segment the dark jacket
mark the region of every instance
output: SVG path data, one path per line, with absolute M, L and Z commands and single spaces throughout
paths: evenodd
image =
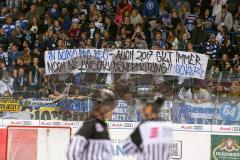
M 206 34 L 203 29 L 202 26 L 200 27 L 198 27 L 193 30 L 191 38 L 191 42 L 195 45 L 199 45 L 204 42 L 206 38 Z

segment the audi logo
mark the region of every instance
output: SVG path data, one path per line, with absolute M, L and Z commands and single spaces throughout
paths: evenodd
M 59 122 L 53 122 L 53 125 L 61 125 L 63 123 Z
M 193 126 L 193 129 L 198 130 L 202 130 L 204 128 L 201 126 Z
M 30 121 L 22 121 L 22 125 L 27 125 L 28 126 L 32 125 L 32 122 Z
M 235 131 L 240 131 L 240 127 L 232 127 L 232 130 Z
M 133 127 L 133 124 L 131 123 L 124 123 L 124 127 Z

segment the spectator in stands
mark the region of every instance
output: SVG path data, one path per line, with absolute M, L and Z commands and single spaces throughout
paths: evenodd
M 214 17 L 218 15 L 221 11 L 222 6 L 225 5 L 226 5 L 227 0 L 212 0 L 211 5 L 213 6 L 212 15 Z
M 135 4 L 133 4 L 133 8 L 137 9 L 138 13 L 140 13 L 142 16 L 143 10 L 143 5 L 142 0 L 136 0 Z
M 28 79 L 28 77 L 25 73 L 25 72 L 24 68 L 19 68 L 18 71 L 17 77 L 14 78 L 14 84 L 13 82 L 14 90 L 17 91 L 27 91 L 27 87 L 29 86 Z
M 46 33 L 45 43 L 44 41 L 46 48 L 46 50 L 52 50 L 56 49 L 57 45 L 57 40 L 53 35 L 53 33 L 54 35 L 53 30 L 48 30 Z
M 193 44 L 197 46 L 196 49 L 197 47 L 196 51 L 199 52 L 197 53 L 202 52 L 200 44 L 201 45 L 202 45 L 206 38 L 206 35 L 203 29 L 202 23 L 202 19 L 198 17 L 196 20 L 196 28 L 192 31 L 191 40 Z
M 54 32 L 61 33 L 62 33 L 62 30 L 59 20 L 54 20 L 53 24 L 53 28 L 52 28 Z
M 155 35 L 155 38 L 152 43 L 152 46 L 157 47 L 159 49 L 166 49 L 166 44 L 164 40 L 162 38 L 161 32 L 157 32 Z M 169 40 L 170 42 L 170 37 Z
M 108 31 L 110 35 L 112 35 L 113 38 L 116 39 L 117 30 L 117 26 L 109 17 L 105 17 L 105 21 L 104 30 L 107 30 Z
M 96 49 L 100 49 L 102 45 L 103 42 L 101 38 L 101 33 L 99 32 L 95 32 L 94 39 L 93 37 L 92 43 L 94 48 Z
M 32 55 L 32 57 L 37 57 L 39 60 L 39 66 L 40 68 L 44 68 L 45 66 L 44 56 L 44 52 L 42 52 L 40 47 L 41 46 L 37 47 L 33 50 Z
M 239 80 L 235 80 L 237 81 L 233 81 L 231 86 L 230 89 L 230 93 L 233 97 L 233 95 L 238 96 L 240 95 L 240 85 Z
M 32 61 L 31 52 L 30 54 L 30 49 L 27 47 L 25 47 L 23 51 L 23 54 L 21 58 L 19 59 L 22 59 L 23 63 L 23 65 L 28 66 L 26 67 L 30 67 L 30 65 Z M 19 65 L 21 65 L 20 63 Z
M 171 23 L 173 27 L 173 29 L 176 29 L 176 27 L 180 22 L 181 24 L 181 21 L 178 15 L 177 11 L 173 11 L 172 15 L 172 19 Z
M 237 15 L 234 20 L 233 29 L 234 32 L 232 32 L 233 45 L 234 44 L 236 45 L 239 44 L 239 40 L 237 44 L 237 35 L 239 38 L 240 32 L 240 13 L 238 14 Z
M 133 26 L 137 26 L 135 25 L 140 24 L 142 25 L 144 21 L 143 20 L 142 16 L 139 14 L 137 9 L 133 9 L 132 13 L 130 17 L 130 21 Z
M 86 48 L 93 49 L 94 48 L 93 45 L 92 39 L 88 39 L 87 42 Z
M 188 41 L 187 46 L 187 51 L 190 52 L 195 52 L 194 48 L 193 47 L 193 43 L 190 41 Z
M 77 22 L 73 22 L 70 30 L 70 38 L 75 42 L 73 43 L 78 43 L 79 38 L 80 34 L 80 28 Z
M 233 68 L 237 68 L 238 66 L 239 64 L 240 66 L 240 57 L 238 53 L 236 53 L 233 58 L 232 60 L 232 64 Z
M 7 68 L 5 62 L 5 61 L 0 59 L 0 78 L 1 80 L 3 76 L 3 72 L 7 70 Z
M 106 42 L 106 43 L 111 42 L 115 41 L 114 40 L 112 36 L 113 35 L 110 35 L 108 31 L 103 31 L 103 35 L 102 33 L 103 37 L 102 35 L 102 40 Z
M 32 63 L 33 61 L 31 68 L 29 72 L 29 83 L 31 86 L 32 90 L 39 90 L 41 87 L 41 83 L 43 79 L 42 75 L 42 71 L 39 67 L 38 64 L 39 66 L 39 59 L 37 57 L 33 57 Z
M 48 5 L 48 3 L 44 0 L 36 0 L 36 9 L 37 13 L 41 16 L 43 15 Z
M 148 18 L 153 17 L 158 17 L 159 15 L 159 5 L 157 0 L 146 0 L 144 1 L 143 10 L 143 16 L 146 17 L 150 17 Z
M 188 36 L 187 33 L 183 33 L 185 34 L 182 34 L 182 38 L 180 40 L 178 48 L 180 51 L 186 51 L 187 49 L 188 40 Z
M 200 104 L 203 103 L 210 102 L 211 100 L 211 95 L 207 89 L 205 87 L 201 86 L 194 86 L 193 89 L 193 93 L 192 91 L 193 95 L 193 102 L 196 103 Z
M 217 25 L 217 29 L 220 30 L 222 29 L 220 28 L 224 25 L 226 26 L 228 31 L 231 31 L 233 24 L 233 18 L 231 13 L 227 10 L 227 6 L 225 5 L 223 5 L 222 8 L 221 12 L 218 13 L 215 20 L 215 24 Z
M 195 29 L 196 21 L 196 19 L 200 13 L 200 9 L 197 7 L 194 8 L 194 13 L 188 15 L 188 16 L 185 21 L 185 24 L 188 31 L 191 32 Z
M 14 75 L 15 73 L 14 78 L 18 75 L 17 74 L 19 68 L 23 68 L 28 69 L 29 66 L 24 63 L 24 60 L 22 56 L 21 58 L 17 59 L 16 66 L 15 64 L 14 71 Z
M 221 47 L 221 53 L 222 53 L 228 52 L 228 50 L 231 44 L 230 37 L 226 26 L 224 24 L 221 28 L 220 32 L 217 34 L 216 39 L 220 45 Z
M 31 20 L 30 27 L 31 27 L 30 31 L 33 33 L 37 34 L 38 32 L 38 28 L 39 24 L 38 19 L 37 17 L 33 17 Z
M 8 53 L 3 51 L 5 50 L 4 49 L 1 45 L 0 47 L 0 60 L 6 63 L 7 66 L 8 64 Z
M 6 34 L 7 38 L 11 38 L 12 34 L 15 29 L 15 24 L 14 26 L 12 17 L 7 17 L 6 22 L 6 24 L 2 26 L 3 29 Z
M 229 85 L 229 82 L 231 82 L 232 72 L 233 74 L 233 69 L 229 61 L 228 61 L 224 63 L 223 69 L 222 72 L 223 70 L 222 78 L 222 82 L 225 84 Z
M 98 27 L 96 27 L 94 22 L 91 22 L 90 24 L 90 28 L 88 30 L 88 34 L 90 39 L 93 39 L 96 32 L 99 32 L 100 34 L 100 31 Z
M 131 38 L 127 37 L 124 41 L 123 48 L 126 49 L 132 49 L 132 47 Z
M 148 47 L 147 42 L 143 39 L 142 38 L 142 37 L 138 35 L 139 36 L 136 36 L 134 37 L 133 48 L 142 49 L 148 49 Z
M 209 58 L 213 60 L 217 60 L 219 57 L 220 59 L 219 54 L 220 47 L 219 45 L 217 40 L 216 42 L 216 36 L 213 34 L 212 33 L 209 37 L 208 41 L 205 43 L 205 52 L 209 57 Z
M 66 48 L 65 44 L 64 39 L 60 39 L 60 37 L 57 41 L 57 47 L 58 45 L 57 50 L 61 50 L 66 49 Z M 39 63 L 39 58 L 38 61 Z M 38 58 L 37 56 L 36 58 Z
M 156 21 L 156 25 L 152 30 L 152 34 L 153 36 L 154 34 L 153 39 L 154 37 L 158 31 L 159 32 L 160 32 L 162 36 L 162 39 L 165 40 L 166 40 L 167 36 L 167 34 L 164 27 L 163 22 L 162 20 L 158 20 Z
M 186 33 L 188 38 L 190 38 L 190 36 L 191 36 L 186 27 L 187 26 L 185 26 L 181 23 L 179 23 L 176 27 L 175 32 L 175 36 L 176 34 L 178 39 L 182 39 L 182 35 Z
M 131 37 L 133 35 L 134 31 L 134 26 L 130 21 L 130 17 L 126 17 L 125 16 L 124 21 L 122 25 L 123 26 L 125 26 L 126 30 L 126 32 L 127 36 Z
M 172 13 L 166 5 L 165 7 L 162 7 L 164 8 L 160 11 L 159 15 L 160 13 L 160 18 L 166 28 L 172 28 L 172 23 L 171 25 L 172 19 Z M 160 7 L 161 9 L 161 6 Z
M 222 72 L 220 71 L 220 67 L 219 66 L 215 66 L 213 72 L 211 76 L 211 80 L 210 84 L 216 84 L 221 82 L 222 76 Z
M 178 48 L 178 40 L 176 36 L 175 35 L 174 30 L 170 30 L 168 36 L 167 41 L 168 45 L 168 49 L 173 50 L 177 50 Z
M 34 18 L 32 17 L 36 17 L 39 18 L 40 16 L 40 14 L 37 10 L 37 8 L 35 4 L 32 4 L 30 10 L 30 12 L 29 10 L 25 16 L 27 20 L 31 23 L 31 20 Z
M 71 25 L 71 21 L 72 21 L 68 12 L 67 8 L 62 8 L 61 14 L 59 18 L 58 18 L 60 21 L 62 25 L 61 25 L 63 30 L 66 31 L 70 29 Z
M 80 49 L 81 48 L 85 48 L 87 43 L 88 36 L 87 32 L 82 32 L 80 37 L 79 44 Z
M 116 15 L 114 20 L 116 24 L 120 26 L 123 21 L 124 15 L 125 12 L 129 12 L 129 14 L 132 10 L 132 6 L 130 2 L 128 1 L 130 0 L 120 0 L 117 7 L 117 15 Z
M 179 15 L 180 18 L 182 23 L 185 24 L 185 21 L 190 13 L 190 9 L 188 5 L 186 4 L 185 3 L 182 7 L 180 12 Z
M 48 12 L 52 18 L 56 20 L 56 18 L 57 20 L 60 15 L 60 13 L 61 13 L 57 3 L 54 3 L 48 10 Z
M 178 98 L 183 101 L 186 102 L 191 102 L 192 100 L 192 95 L 193 97 L 192 92 L 191 84 L 186 82 L 186 80 L 183 84 L 183 86 L 180 90 L 178 94 Z
M 8 66 L 11 70 L 14 65 L 15 67 L 15 61 L 23 55 L 23 53 L 18 50 L 18 48 L 17 44 L 13 44 L 11 48 L 10 49 L 8 56 Z
M 210 11 L 207 7 L 207 9 L 205 9 L 203 17 L 203 21 L 202 24 L 204 28 L 204 30 L 209 32 L 212 31 L 213 31 L 213 27 L 214 21 L 213 17 L 210 15 Z
M 134 41 L 135 37 L 138 37 L 143 40 L 146 40 L 146 37 L 143 31 L 142 30 L 142 26 L 139 24 L 138 23 L 135 27 L 135 31 L 132 37 L 132 41 L 133 39 Z
M 232 78 L 238 81 L 240 80 L 240 65 L 238 65 L 233 72 Z
M 3 76 L 1 80 L 0 81 L 0 95 L 5 95 L 6 92 L 8 92 L 12 95 L 14 91 L 13 84 L 14 80 L 10 75 L 9 71 L 4 71 L 3 74 Z
M 116 11 L 114 6 L 113 5 L 111 0 L 106 0 L 106 2 L 104 6 L 104 12 L 103 12 L 105 17 L 114 17 L 115 13 L 115 11 Z
M 29 23 L 30 22 L 26 19 L 24 14 L 20 14 L 19 18 L 18 19 L 15 24 L 16 27 L 20 27 L 20 28 L 22 31 L 26 29 L 28 27 Z

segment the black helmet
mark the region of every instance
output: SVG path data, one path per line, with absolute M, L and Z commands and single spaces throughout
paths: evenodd
M 156 113 L 160 113 L 163 105 L 164 103 L 164 99 L 162 95 L 161 94 L 157 94 L 152 97 L 143 97 L 138 99 L 137 101 L 139 109 L 142 109 L 148 106 L 148 105 L 152 105 L 153 107 L 153 112 Z
M 99 106 L 100 105 L 109 104 L 113 104 L 115 101 L 115 95 L 111 90 L 105 89 L 96 89 L 95 91 L 94 89 L 92 96 L 91 94 L 91 98 L 90 98 L 93 104 L 94 109 L 95 108 Z

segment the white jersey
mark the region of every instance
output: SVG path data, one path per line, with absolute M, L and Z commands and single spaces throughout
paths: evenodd
M 138 160 L 170 160 L 170 146 L 172 142 L 172 126 L 170 122 L 149 121 L 139 125 L 127 140 L 123 147 L 125 154 L 129 155 L 133 154 L 137 154 Z
M 216 16 L 220 11 L 221 13 L 221 8 L 223 4 L 224 6 L 227 2 L 227 0 L 215 0 L 216 2 L 214 6 L 213 7 L 212 16 Z

